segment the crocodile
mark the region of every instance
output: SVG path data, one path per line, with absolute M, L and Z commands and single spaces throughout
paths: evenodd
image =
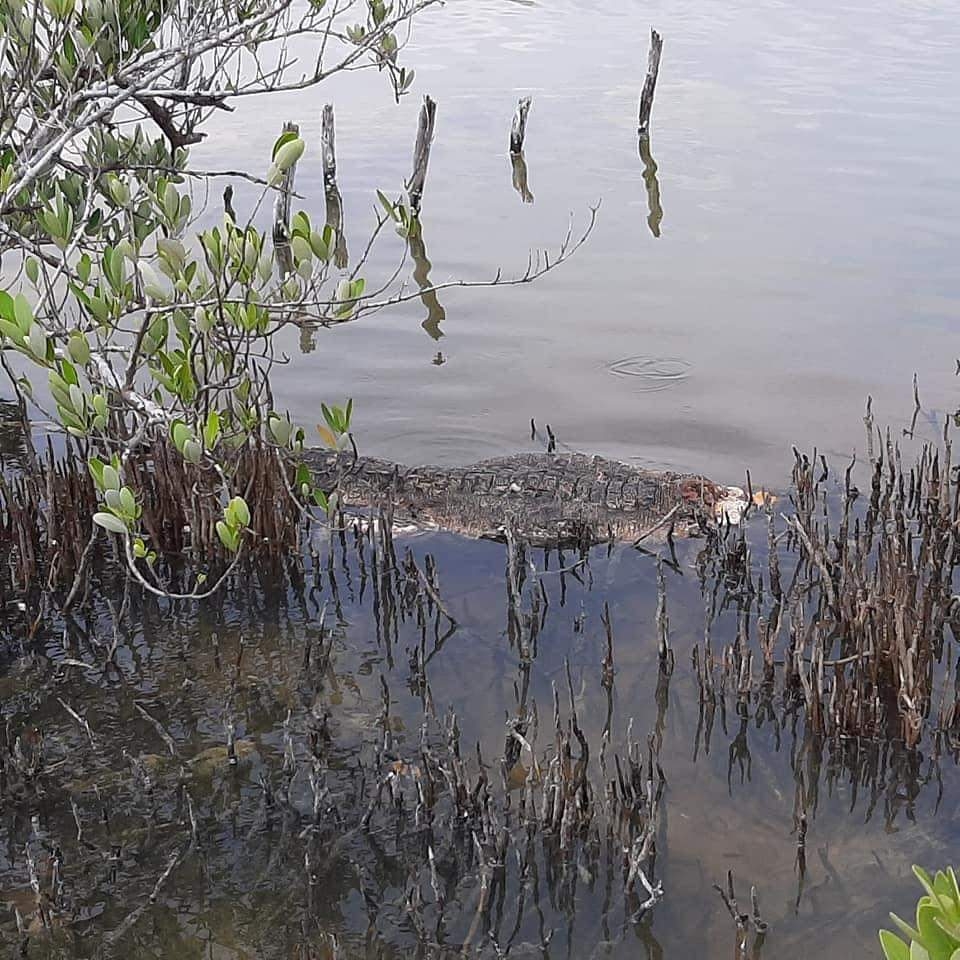
M 535 545 L 592 545 L 605 542 L 658 540 L 670 535 L 686 536 L 701 528 L 727 504 L 736 504 L 743 495 L 737 488 L 724 487 L 698 475 L 653 471 L 615 460 L 578 453 L 526 453 L 485 460 L 462 467 L 432 466 L 406 466 L 375 458 L 309 448 L 303 456 L 319 487 L 336 492 L 341 506 L 350 508 L 390 506 L 395 520 L 410 520 L 417 528 L 446 530 L 476 538 L 505 540 L 510 532 Z

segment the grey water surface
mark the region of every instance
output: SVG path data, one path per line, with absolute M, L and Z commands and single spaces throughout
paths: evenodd
M 304 209 L 323 217 L 319 140 L 322 103 L 335 103 L 339 172 L 349 249 L 356 258 L 374 222 L 375 189 L 397 194 L 409 172 L 420 93 L 438 101 L 437 132 L 423 204 L 423 238 L 432 281 L 522 274 L 530 248 L 556 248 L 573 216 L 574 228 L 585 225 L 591 205 L 602 203 L 590 242 L 570 261 L 532 286 L 442 291 L 438 308 L 416 301 L 312 337 L 315 348 L 305 355 L 295 334 L 286 343 L 292 362 L 279 380 L 279 398 L 309 425 L 323 400 L 354 397 L 358 440 L 366 453 L 403 460 L 455 463 L 527 448 L 530 418 L 551 425 L 563 445 L 652 465 L 702 471 L 735 483 L 747 469 L 769 486 L 784 481 L 793 444 L 842 456 L 864 448 L 862 409 L 871 394 L 879 424 L 905 425 L 912 409 L 912 376 L 917 372 L 929 430 L 956 406 L 955 335 L 960 319 L 960 166 L 958 162 L 960 6 L 952 2 L 824 2 L 591 3 L 452 0 L 420 18 L 402 60 L 418 72 L 413 93 L 396 106 L 384 78 L 372 72 L 336 79 L 319 89 L 242 104 L 196 152 L 201 166 L 229 166 L 238 155 L 255 170 L 287 118 L 298 122 L 310 148 L 296 175 Z M 665 38 L 648 152 L 657 172 L 638 155 L 635 114 L 652 24 Z M 507 144 L 510 119 L 520 95 L 532 95 L 525 156 L 534 203 L 524 203 L 512 186 Z M 402 252 L 402 241 L 390 236 L 365 272 L 370 284 L 389 274 Z M 648 188 L 656 186 L 663 217 L 651 217 Z

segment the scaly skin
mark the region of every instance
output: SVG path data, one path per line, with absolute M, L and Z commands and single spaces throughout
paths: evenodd
M 420 526 L 439 528 L 475 537 L 504 539 L 507 526 L 512 524 L 518 536 L 534 544 L 568 544 L 589 545 L 602 542 L 663 538 L 672 524 L 675 535 L 683 535 L 713 513 L 713 506 L 727 490 L 702 477 L 645 470 L 626 463 L 582 454 L 518 454 L 459 467 L 424 466 L 407 467 L 383 460 L 309 449 L 304 455 L 318 485 L 327 490 L 339 489 L 342 504 L 353 507 L 392 506 L 395 517 L 409 519 Z M 667 517 L 661 528 L 649 532 Z

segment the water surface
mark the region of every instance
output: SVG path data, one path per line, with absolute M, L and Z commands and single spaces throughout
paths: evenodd
M 570 222 L 585 224 L 590 206 L 602 201 L 597 229 L 576 258 L 531 287 L 442 292 L 439 340 L 422 327 L 431 311 L 418 301 L 315 337 L 316 350 L 301 356 L 298 337 L 288 338 L 293 363 L 280 379 L 280 396 L 309 424 L 323 399 L 354 396 L 360 445 L 372 454 L 412 461 L 458 462 L 526 448 L 529 418 L 551 423 L 561 442 L 580 450 L 738 479 L 746 467 L 772 485 L 785 479 L 790 444 L 845 455 L 864 444 L 860 417 L 869 394 L 881 423 L 910 416 L 912 374 L 919 373 L 922 401 L 934 419 L 955 408 L 954 340 L 960 314 L 956 251 L 960 233 L 960 187 L 956 132 L 960 116 L 960 9 L 953 3 L 825 3 L 589 4 L 454 0 L 422 16 L 405 57 L 417 70 L 416 90 L 396 107 L 383 79 L 372 72 L 336 80 L 319 90 L 241 105 L 197 153 L 201 165 L 215 166 L 241 149 L 244 158 L 265 157 L 284 119 L 297 120 L 313 150 L 301 164 L 297 182 L 316 218 L 323 210 L 318 145 L 322 103 L 335 103 L 339 168 L 350 251 L 361 250 L 373 220 L 374 189 L 397 192 L 409 171 L 420 93 L 430 93 L 438 102 L 438 126 L 423 206 L 423 235 L 433 281 L 522 273 L 530 248 L 556 247 Z M 650 147 L 662 209 L 656 237 L 651 230 L 647 180 L 636 142 L 635 119 L 651 24 L 665 36 Z M 506 137 L 517 97 L 533 96 L 525 151 L 534 203 L 524 204 L 512 185 Z M 384 246 L 369 273 L 384 275 L 403 250 L 399 240 Z

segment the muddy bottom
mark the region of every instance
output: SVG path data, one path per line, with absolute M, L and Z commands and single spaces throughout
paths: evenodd
M 662 569 L 668 605 L 658 620 L 657 561 L 630 548 L 596 549 L 585 559 L 530 551 L 519 621 L 511 618 L 504 546 L 438 534 L 395 540 L 397 556 L 411 555 L 386 574 L 352 532 L 305 563 L 281 590 L 247 582 L 204 608 L 130 598 L 127 611 L 65 622 L 20 650 L 15 622 L 7 639 L 16 654 L 0 676 L 0 939 L 17 955 L 33 957 L 332 957 L 485 956 L 730 958 L 741 938 L 717 890 L 732 869 L 744 913 L 755 886 L 766 935 L 747 929 L 746 956 L 842 958 L 877 955 L 876 931 L 890 909 L 909 913 L 914 897 L 909 864 L 944 865 L 954 845 L 957 799 L 955 763 L 888 741 L 820 742 L 804 733 L 803 715 L 788 697 L 758 688 L 738 698 L 735 684 L 705 703 L 690 660 L 708 621 L 715 649 L 732 641 L 743 613 L 705 562 L 703 541 L 681 542 Z M 584 820 L 551 828 L 538 819 L 552 772 L 569 784 L 582 774 L 594 806 Z M 654 906 L 640 881 L 627 885 L 630 843 L 649 827 L 656 839 L 644 876 L 663 889 Z M 640 758 L 639 797 L 632 812 L 610 801 L 609 781 L 630 780 L 630 757 Z M 604 684 L 608 619 L 613 640 L 613 683 Z M 660 630 L 667 622 L 670 653 L 660 659 Z

